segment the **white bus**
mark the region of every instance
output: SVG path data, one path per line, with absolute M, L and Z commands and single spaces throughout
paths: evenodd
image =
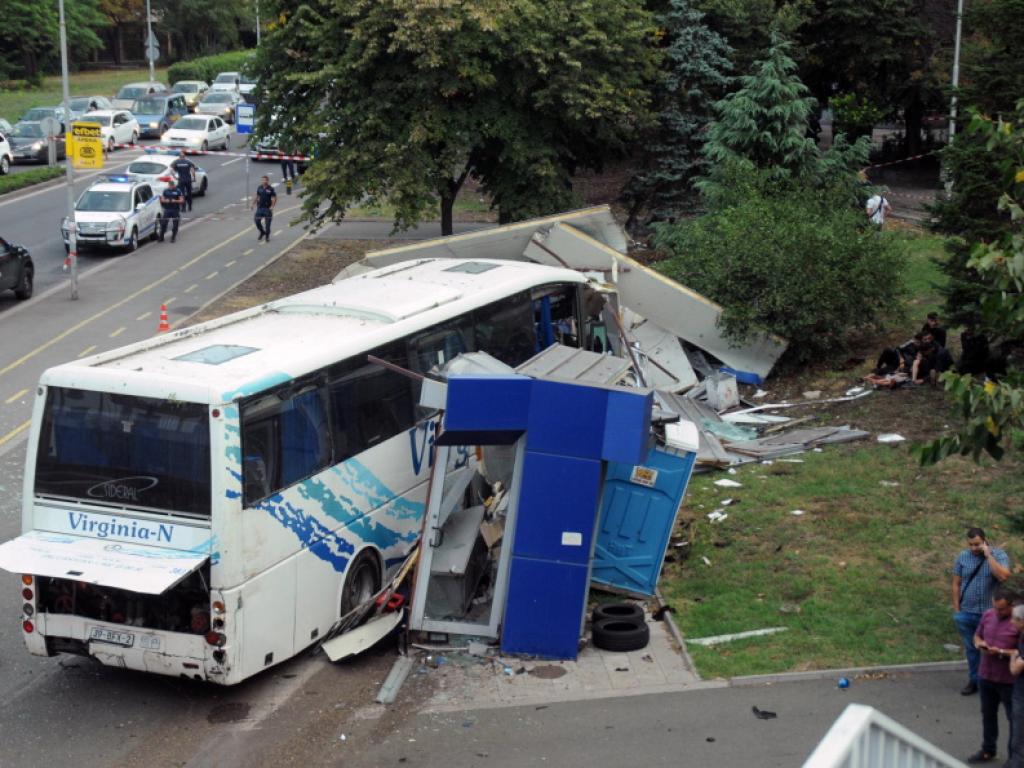
M 0 567 L 21 575 L 23 637 L 31 654 L 87 654 L 109 665 L 232 685 L 292 656 L 324 636 L 341 616 L 374 595 L 409 553 L 419 537 L 437 418 L 418 407 L 418 382 L 366 360 L 369 353 L 416 371 L 427 373 L 461 352 L 481 350 L 515 366 L 555 340 L 579 347 L 582 277 L 573 271 L 509 261 L 435 259 L 403 264 L 354 277 L 209 322 L 47 370 L 39 382 L 27 452 L 21 536 L 0 546 Z

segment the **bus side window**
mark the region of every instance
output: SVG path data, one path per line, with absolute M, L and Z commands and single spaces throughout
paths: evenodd
M 529 295 L 524 292 L 474 311 L 476 348 L 487 353 L 509 365 L 515 367 L 529 359 L 537 350 L 537 342 L 533 311 Z
M 461 317 L 453 321 L 430 329 L 410 339 L 410 354 L 415 370 L 422 373 L 437 372 L 447 363 L 458 355 L 476 350 L 474 335 L 469 317 Z
M 331 460 L 331 437 L 321 388 L 312 386 L 296 391 L 289 391 L 281 397 L 275 394 L 244 404 L 241 409 L 244 500 L 247 505 L 305 478 L 328 466 Z
M 335 463 L 340 462 L 388 439 L 414 425 L 415 415 L 414 383 L 407 377 L 374 364 L 349 361 L 333 370 L 329 376 L 329 397 L 335 449 Z M 406 367 L 408 363 L 402 343 L 373 350 L 370 354 Z
M 539 342 L 539 351 L 545 349 L 553 344 L 558 343 L 573 347 L 579 347 L 578 293 L 576 285 L 564 285 L 560 286 L 549 286 L 534 290 L 533 295 L 534 314 Z

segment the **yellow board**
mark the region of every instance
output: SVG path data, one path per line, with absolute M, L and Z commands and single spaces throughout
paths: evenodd
M 100 126 L 94 123 L 86 122 L 72 122 L 70 135 L 67 150 L 71 156 L 73 166 L 77 169 L 102 169 L 104 164 L 103 143 Z

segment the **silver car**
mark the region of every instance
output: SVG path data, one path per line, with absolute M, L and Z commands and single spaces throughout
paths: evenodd
M 123 85 L 112 101 L 113 108 L 118 109 L 131 110 L 136 100 L 152 95 L 162 94 L 168 90 L 166 85 L 157 81 L 144 81 Z
M 233 124 L 235 119 L 235 108 L 241 99 L 236 92 L 228 91 L 212 91 L 205 95 L 196 108 L 196 113 L 214 115 L 220 117 L 226 122 Z
M 69 102 L 70 120 L 76 120 L 87 112 L 98 110 L 113 109 L 111 102 L 107 97 L 99 95 L 83 96 L 72 97 Z

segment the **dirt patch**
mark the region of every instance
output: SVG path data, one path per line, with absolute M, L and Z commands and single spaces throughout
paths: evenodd
M 189 319 L 189 324 L 203 322 L 329 283 L 342 269 L 362 259 L 366 252 L 390 247 L 392 240 L 340 240 L 324 238 L 310 238 L 302 241 L 272 264 L 207 306 Z

